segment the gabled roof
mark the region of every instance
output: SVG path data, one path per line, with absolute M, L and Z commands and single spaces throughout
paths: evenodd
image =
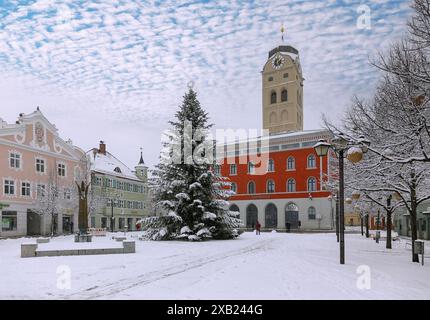
M 110 153 L 106 151 L 106 154 L 100 153 L 97 148 L 95 148 L 87 152 L 89 156 L 90 162 L 90 167 L 91 171 L 93 171 L 105 174 L 134 180 L 141 181 L 131 169 Z

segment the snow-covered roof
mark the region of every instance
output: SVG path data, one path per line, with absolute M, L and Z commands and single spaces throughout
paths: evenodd
M 86 153 L 89 155 L 91 166 L 91 171 L 94 171 L 119 177 L 141 181 L 136 175 L 133 170 L 132 170 L 115 157 L 110 153 L 106 151 L 105 154 L 99 152 L 97 148 L 95 148 Z

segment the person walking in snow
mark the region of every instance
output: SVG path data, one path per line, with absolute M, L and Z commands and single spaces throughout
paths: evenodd
M 255 229 L 256 227 L 256 235 L 260 235 L 260 231 L 261 225 L 258 220 L 256 223 Z

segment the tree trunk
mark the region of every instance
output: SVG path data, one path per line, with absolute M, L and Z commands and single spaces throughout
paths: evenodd
M 411 210 L 410 214 L 411 220 L 411 228 L 412 248 L 412 262 L 419 262 L 419 255 L 414 253 L 415 245 L 415 240 L 417 240 L 418 239 L 417 234 L 417 214 L 416 195 L 416 191 L 415 186 L 411 187 Z
M 52 213 L 51 215 L 51 230 L 50 235 L 52 239 L 54 235 L 54 217 Z
M 365 219 L 366 229 L 366 238 L 369 238 L 370 237 L 369 230 L 369 215 L 367 214 Z
M 363 227 L 364 229 L 363 222 L 363 218 L 360 214 L 360 219 L 361 229 L 361 233 L 362 237 L 364 235 L 364 231 Z
M 387 233 L 386 244 L 386 248 L 388 249 L 392 249 L 392 236 L 391 232 L 392 222 L 392 217 L 391 219 L 392 214 L 391 210 L 387 210 L 387 214 L 386 229 Z

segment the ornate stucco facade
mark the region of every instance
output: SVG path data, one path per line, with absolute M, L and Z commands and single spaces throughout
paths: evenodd
M 59 136 L 57 128 L 49 122 L 38 108 L 35 112 L 27 115 L 21 114 L 15 124 L 9 124 L 0 119 L 0 203 L 3 207 L 0 211 L 0 219 L 2 223 L 0 233 L 1 237 L 43 234 L 49 234 L 51 230 L 51 225 L 53 221 L 55 233 L 72 233 L 72 228 L 77 227 L 77 207 L 75 202 L 68 198 L 75 183 L 75 177 L 81 174 L 84 170 L 85 152 L 73 145 L 71 140 L 65 141 Z M 37 200 L 38 193 L 53 185 L 58 186 L 59 200 L 62 206 L 57 206 L 58 214 L 52 215 L 47 212 L 43 214 L 35 213 L 36 209 L 41 209 L 41 204 Z

